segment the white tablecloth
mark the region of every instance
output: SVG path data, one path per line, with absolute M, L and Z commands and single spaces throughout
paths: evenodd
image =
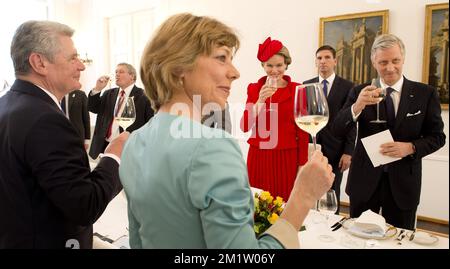
M 334 215 L 330 216 L 328 223 L 325 227 L 324 216 L 320 215 L 317 211 L 311 210 L 304 223 L 306 230 L 298 233 L 300 247 L 304 249 L 350 249 L 352 248 L 359 249 L 363 248 L 368 249 L 449 249 L 449 241 L 447 237 L 437 236 L 439 240 L 435 244 L 429 245 L 420 245 L 406 237 L 399 243 L 397 239 L 396 241 L 397 235 L 383 240 L 367 239 L 362 238 L 352 235 L 343 227 L 335 231 L 331 231 L 330 226 L 340 220 L 343 216 Z M 320 234 L 326 234 L 330 235 L 334 238 L 334 242 L 324 242 L 318 239 Z M 397 229 L 397 234 L 399 233 L 400 229 Z
M 432 245 L 420 245 L 410 241 L 405 237 L 399 245 L 396 236 L 382 240 L 372 240 L 360 238 L 349 234 L 343 227 L 336 231 L 332 232 L 328 227 L 340 220 L 343 216 L 331 215 L 325 227 L 324 217 L 316 211 L 311 210 L 304 223 L 306 230 L 298 233 L 300 247 L 304 249 L 343 249 L 356 248 L 389 249 L 449 249 L 449 239 L 438 235 L 439 241 Z M 123 192 L 121 192 L 112 200 L 101 217 L 97 221 L 94 225 L 94 232 L 105 238 L 110 242 L 105 243 L 100 237 L 94 236 L 94 248 L 129 248 L 128 237 L 127 201 Z M 327 234 L 332 235 L 336 239 L 332 242 L 324 242 L 318 239 L 319 235 L 324 233 L 326 228 L 328 228 Z M 258 189 L 252 189 L 252 192 L 258 192 Z

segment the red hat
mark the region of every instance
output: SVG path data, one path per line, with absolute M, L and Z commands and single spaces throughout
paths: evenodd
M 268 37 L 264 42 L 263 44 L 259 44 L 259 47 L 257 57 L 261 62 L 265 62 L 268 60 L 282 49 L 283 45 L 280 41 L 276 40 L 271 40 L 271 37 Z

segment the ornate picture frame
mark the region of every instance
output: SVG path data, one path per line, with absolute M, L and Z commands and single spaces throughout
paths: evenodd
M 423 57 L 423 62 L 422 81 L 437 88 L 441 104 L 442 109 L 448 110 L 449 106 L 449 39 L 448 32 L 449 28 L 448 19 L 449 3 L 442 3 L 440 4 L 436 4 L 426 5 L 425 12 L 426 13 L 425 20 L 424 48 Z
M 375 37 L 381 34 L 388 33 L 389 10 L 376 11 L 350 14 L 320 18 L 319 46 L 325 45 L 329 45 L 336 49 L 336 55 L 337 61 L 336 74 L 344 78 L 352 81 L 357 85 L 370 81 L 377 76 L 376 70 L 372 66 L 370 58 L 370 51 Z

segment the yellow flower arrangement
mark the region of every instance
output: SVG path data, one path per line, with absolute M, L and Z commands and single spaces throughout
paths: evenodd
M 283 210 L 283 198 L 278 196 L 274 199 L 270 192 L 266 191 L 263 191 L 259 193 L 255 193 L 254 200 L 254 230 L 257 237 L 267 230 L 270 226 L 276 222 L 279 216 Z

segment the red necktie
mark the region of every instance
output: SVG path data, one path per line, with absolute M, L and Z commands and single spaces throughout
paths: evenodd
M 114 113 L 113 117 L 109 125 L 109 129 L 108 127 L 106 138 L 109 138 L 111 136 L 112 132 L 112 127 L 114 120 L 115 117 L 117 117 L 121 107 L 124 101 L 125 90 L 121 90 L 120 93 L 119 101 L 118 102 L 115 110 Z

